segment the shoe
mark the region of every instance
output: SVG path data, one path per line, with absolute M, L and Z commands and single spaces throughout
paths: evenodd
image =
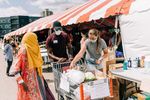
M 7 76 L 9 76 L 9 73 L 6 73 Z
M 9 77 L 14 77 L 16 75 L 7 73 L 6 75 Z
M 9 74 L 9 77 L 14 77 L 16 75 L 13 74 Z

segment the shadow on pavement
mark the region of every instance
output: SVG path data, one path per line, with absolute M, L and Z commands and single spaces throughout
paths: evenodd
M 46 67 L 48 68 L 43 68 L 43 72 L 45 73 L 52 72 L 52 67 Z
M 53 83 L 54 81 L 55 80 L 47 79 L 46 78 L 46 82 L 49 83 Z

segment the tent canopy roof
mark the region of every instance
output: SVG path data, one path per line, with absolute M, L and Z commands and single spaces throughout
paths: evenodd
M 53 22 L 59 20 L 62 24 L 63 25 L 68 25 L 80 23 L 86 22 L 94 20 L 97 20 L 101 18 L 106 18 L 110 16 L 110 15 L 112 16 L 120 14 L 128 14 L 129 10 L 131 5 L 134 0 L 89 0 L 89 1 L 83 4 L 69 9 L 63 12 L 52 15 L 47 17 L 41 18 L 21 28 L 17 30 L 12 32 L 5 35 L 6 36 L 18 35 L 23 34 L 27 32 L 32 32 L 42 30 L 47 28 L 51 28 Z

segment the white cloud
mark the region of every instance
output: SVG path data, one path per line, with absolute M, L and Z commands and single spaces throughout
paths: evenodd
M 18 7 L 11 7 L 9 8 L 1 8 L 0 11 L 1 12 L 0 15 L 2 17 L 10 16 L 21 15 L 28 15 L 28 12 L 23 9 L 24 8 Z
M 63 11 L 67 8 L 71 8 L 70 7 L 78 5 L 83 3 L 88 0 L 28 0 L 30 1 L 32 5 L 37 6 L 42 9 L 46 9 L 47 8 L 55 12 Z
M 0 4 L 2 4 L 2 6 L 0 6 L 0 17 L 8 16 L 21 15 L 26 15 L 39 16 L 41 11 L 45 9 L 49 9 L 55 13 L 58 12 L 63 11 L 68 8 L 70 8 L 74 6 L 76 6 L 83 3 L 88 0 L 25 0 L 21 1 L 22 3 L 19 4 L 17 1 L 18 0 L 14 0 L 14 2 L 13 2 L 10 0 L 0 0 Z M 24 3 L 22 2 L 26 2 L 27 3 Z M 29 6 L 28 7 L 28 8 L 25 7 Z M 25 5 L 22 5 L 23 4 Z
M 0 3 L 9 4 L 10 4 L 8 0 L 0 0 Z

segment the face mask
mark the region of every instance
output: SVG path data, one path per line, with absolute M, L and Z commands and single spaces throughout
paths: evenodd
M 98 40 L 96 39 L 94 40 L 90 40 L 90 42 L 94 43 Z
M 61 33 L 61 31 L 59 30 L 57 31 L 55 31 L 56 36 L 57 35 L 60 35 Z

